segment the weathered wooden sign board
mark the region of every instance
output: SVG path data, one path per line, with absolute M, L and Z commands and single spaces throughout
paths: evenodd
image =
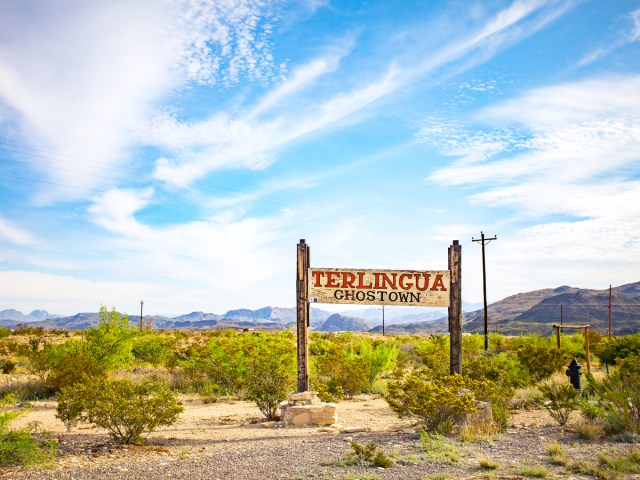
M 311 302 L 341 304 L 386 305 L 409 306 L 449 307 L 450 271 L 404 271 L 363 269 L 309 268 L 308 297 Z
M 306 391 L 309 387 L 308 329 L 310 325 L 309 302 L 344 304 L 449 307 L 450 356 L 450 373 L 461 373 L 462 358 L 461 301 L 461 247 L 456 239 L 449 248 L 448 270 L 430 271 L 321 268 L 311 268 L 310 263 L 310 250 L 304 239 L 300 241 L 297 247 L 297 267 L 296 286 L 297 308 L 298 372 L 298 391 Z

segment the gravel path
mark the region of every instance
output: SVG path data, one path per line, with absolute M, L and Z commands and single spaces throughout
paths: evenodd
M 0 471 L 1 479 L 29 480 L 192 479 L 220 479 L 255 480 L 262 479 L 421 480 L 436 478 L 486 478 L 488 473 L 480 467 L 479 459 L 488 458 L 499 464 L 494 478 L 526 478 L 520 473 L 523 467 L 539 467 L 546 470 L 551 478 L 594 478 L 569 474 L 565 467 L 550 465 L 545 446 L 549 441 L 559 441 L 564 445 L 572 461 L 577 459 L 594 460 L 598 451 L 605 449 L 629 450 L 638 446 L 591 442 L 577 442 L 572 430 L 555 426 L 544 412 L 526 412 L 513 416 L 513 427 L 490 442 L 467 443 L 454 442 L 458 459 L 452 465 L 444 459 L 427 458 L 421 447 L 418 435 L 408 430 L 409 424 L 400 422 L 381 399 L 367 399 L 360 401 L 339 403 L 338 408 L 341 423 L 347 426 L 359 426 L 370 431 L 348 434 L 324 433 L 316 428 L 261 429 L 255 407 L 250 403 L 238 402 L 204 405 L 197 401 L 185 401 L 186 412 L 178 423 L 151 435 L 146 446 L 122 446 L 111 443 L 103 432 L 84 427 L 67 434 L 54 416 L 55 404 L 38 404 L 25 422 L 37 419 L 60 440 L 60 449 L 53 468 L 38 468 L 30 470 L 11 468 Z M 345 465 L 345 456 L 353 451 L 348 442 L 351 438 L 359 443 L 374 442 L 395 461 L 391 468 L 381 469 L 367 464 Z

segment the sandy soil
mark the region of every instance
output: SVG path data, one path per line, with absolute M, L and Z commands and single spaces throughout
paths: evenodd
M 54 464 L 47 468 L 25 469 L 14 467 L 0 471 L 0 478 L 31 479 L 164 479 L 168 478 L 211 479 L 307 479 L 424 479 L 446 474 L 450 478 L 485 478 L 486 474 L 478 465 L 481 458 L 491 458 L 500 465 L 494 474 L 498 478 L 524 478 L 518 473 L 523 465 L 540 466 L 548 471 L 551 478 L 590 478 L 568 473 L 566 468 L 549 464 L 545 445 L 552 440 L 564 444 L 572 460 L 579 458 L 592 460 L 601 449 L 628 450 L 639 446 L 592 442 L 578 442 L 571 426 L 559 427 L 544 411 L 522 411 L 513 415 L 508 432 L 497 436 L 493 441 L 468 444 L 455 443 L 460 459 L 453 464 L 423 458 L 418 435 L 411 428 L 411 422 L 399 420 L 382 398 L 362 398 L 338 403 L 339 424 L 361 430 L 354 433 L 325 433 L 317 428 L 262 428 L 263 417 L 253 403 L 238 401 L 222 401 L 206 404 L 194 397 L 182 397 L 185 411 L 174 425 L 162 428 L 150 435 L 145 446 L 122 446 L 114 444 L 104 432 L 88 425 L 82 425 L 68 432 L 60 421 L 55 418 L 55 401 L 35 402 L 33 407 L 15 426 L 36 422 L 59 442 L 60 447 Z M 352 450 L 348 442 L 349 438 L 361 443 L 373 441 L 394 459 L 394 467 L 381 469 L 366 465 L 344 466 L 345 455 Z

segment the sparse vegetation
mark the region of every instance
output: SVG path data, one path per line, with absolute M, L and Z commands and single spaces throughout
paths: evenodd
M 560 426 L 565 425 L 569 419 L 572 412 L 578 408 L 580 404 L 580 392 L 569 384 L 546 383 L 539 386 L 542 397 L 539 401 L 540 406 L 546 409 L 553 419 L 557 421 Z
M 69 429 L 79 422 L 91 423 L 107 430 L 114 439 L 123 444 L 141 444 L 146 436 L 159 426 L 172 424 L 183 410 L 175 396 L 164 383 L 150 380 L 137 384 L 127 380 L 109 380 L 97 377 L 86 377 L 82 381 L 63 388 L 58 395 L 58 416 Z
M 393 460 L 379 448 L 375 442 L 369 442 L 364 445 L 352 440 L 349 443 L 353 451 L 348 453 L 342 463 L 347 466 L 363 463 L 367 463 L 377 467 L 385 468 L 389 468 L 393 466 Z

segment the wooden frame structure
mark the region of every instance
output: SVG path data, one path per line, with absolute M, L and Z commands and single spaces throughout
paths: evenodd
M 590 325 L 559 325 L 555 324 L 551 326 L 556 330 L 557 346 L 559 348 L 561 348 L 561 339 L 560 334 L 562 329 L 579 329 L 583 330 L 583 334 L 585 339 L 586 361 L 587 367 L 587 371 L 590 372 L 591 370 L 590 356 L 589 337 L 589 331 Z
M 462 373 L 462 319 L 461 296 L 461 247 L 458 240 L 454 240 L 448 250 L 448 271 L 440 271 L 441 275 L 433 275 L 438 283 L 429 288 L 430 292 L 438 290 L 449 293 L 441 295 L 441 306 L 448 304 L 450 343 L 450 373 Z M 332 275 L 332 286 L 336 286 L 335 273 L 327 272 L 317 272 L 310 266 L 310 247 L 302 238 L 297 246 L 296 295 L 297 301 L 297 351 L 298 373 L 298 392 L 309 390 L 309 373 L 308 330 L 310 325 L 309 302 L 317 300 L 309 296 L 310 276 L 318 275 L 317 283 L 321 274 Z M 407 273 L 398 273 L 398 284 L 407 291 L 411 282 L 411 275 Z M 357 289 L 373 289 L 373 285 L 364 283 L 366 271 L 358 272 L 358 283 Z M 353 287 L 356 277 L 356 273 L 344 272 L 342 284 Z M 425 272 L 421 278 L 423 283 L 421 290 L 426 291 L 430 272 Z M 420 294 L 405 293 L 406 295 L 420 299 Z M 351 298 L 364 295 L 362 290 L 357 294 L 350 294 Z M 341 300 L 333 303 L 354 303 Z M 391 292 L 388 297 L 393 295 L 402 296 Z M 415 276 L 415 284 L 420 279 Z M 428 306 L 438 306 L 437 302 Z M 384 296 L 380 294 L 380 302 Z M 371 303 L 384 305 L 386 303 Z M 320 297 L 321 304 L 324 297 Z M 376 300 L 374 295 L 371 300 Z

